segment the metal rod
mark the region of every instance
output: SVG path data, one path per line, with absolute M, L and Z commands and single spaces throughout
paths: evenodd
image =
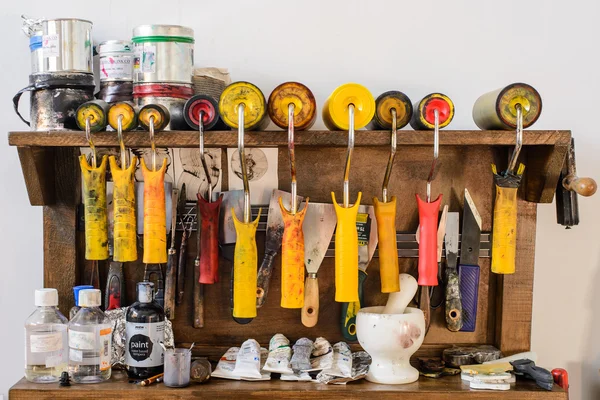
M 244 223 L 249 223 L 251 213 L 250 204 L 249 181 L 248 183 L 247 168 L 244 147 L 244 136 L 245 114 L 245 103 L 240 103 L 238 107 L 238 151 L 240 159 L 241 170 L 243 183 L 244 193 Z
M 212 200 L 212 181 L 206 161 L 205 157 L 204 142 L 204 127 L 203 123 L 204 111 L 200 111 L 199 116 L 199 145 L 200 157 L 203 168 L 208 184 L 207 201 L 210 203 Z
M 516 145 L 511 157 L 508 168 L 508 173 L 514 173 L 517 164 L 518 158 L 522 148 L 523 136 L 523 119 L 522 108 L 521 104 L 517 103 L 515 107 L 517 114 L 516 140 Z
M 291 207 L 290 211 L 292 215 L 295 215 L 298 207 L 297 202 L 297 187 L 296 172 L 295 159 L 294 136 L 294 116 L 295 106 L 293 102 L 288 105 L 288 149 L 290 161 L 291 179 Z
M 120 150 L 120 155 L 121 167 L 123 170 L 126 169 L 127 162 L 126 155 L 126 151 L 123 138 L 122 125 L 123 116 L 121 113 L 118 117 L 117 122 L 117 133 L 119 142 Z
M 354 147 L 355 138 L 354 119 L 354 104 L 350 104 L 348 107 L 349 124 L 348 135 L 348 142 L 347 155 L 345 169 L 344 173 L 343 196 L 343 207 L 348 209 L 349 205 L 349 178 L 351 159 Z
M 96 149 L 91 136 L 91 128 L 90 121 L 91 117 L 87 117 L 85 123 L 85 130 L 86 138 L 89 144 L 89 146 L 92 152 L 92 164 L 93 168 L 97 168 L 97 160 Z
M 382 199 L 384 203 L 388 203 L 388 186 L 390 178 L 397 147 L 397 113 L 395 108 L 391 109 L 392 120 L 391 139 L 390 141 L 391 145 L 390 150 L 390 154 L 385 174 L 384 179 L 382 190 Z
M 435 169 L 436 167 L 439 155 L 439 110 L 434 109 L 434 156 L 430 172 L 428 177 L 427 184 L 427 202 L 431 202 L 431 184 L 434 178 Z
M 154 138 L 154 116 L 150 116 L 149 121 L 149 128 L 152 158 L 152 167 L 153 171 L 156 171 L 156 148 Z

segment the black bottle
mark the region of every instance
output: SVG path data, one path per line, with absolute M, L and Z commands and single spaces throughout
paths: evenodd
M 138 282 L 137 287 L 138 301 L 128 308 L 126 316 L 126 338 L 125 361 L 128 377 L 144 379 L 154 376 L 163 372 L 164 368 L 164 358 L 163 349 L 159 342 L 164 342 L 165 317 L 164 310 L 154 299 L 154 284 L 150 282 Z

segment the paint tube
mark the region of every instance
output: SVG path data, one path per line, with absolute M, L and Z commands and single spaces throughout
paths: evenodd
M 245 378 L 253 378 L 257 379 L 261 378 L 260 367 L 260 345 L 255 339 L 247 339 L 242 345 L 238 353 L 233 374 Z
M 283 381 L 312 381 L 312 379 L 308 373 L 306 372 L 301 372 L 297 374 L 295 373 L 290 374 L 286 374 L 286 375 L 282 374 L 280 378 Z
M 326 339 L 322 337 L 318 337 L 314 343 L 314 348 L 312 352 L 310 360 L 311 368 L 305 372 L 319 371 L 331 368 L 333 363 L 333 349 L 330 343 Z
M 289 340 L 282 334 L 278 333 L 271 338 L 269 345 L 269 354 L 265 364 L 264 369 L 266 371 L 283 374 L 293 374 L 292 368 L 290 366 L 290 362 L 292 354 L 292 351 Z
M 352 377 L 352 353 L 347 343 L 343 342 L 337 342 L 333 347 L 333 362 L 331 368 L 325 369 L 319 374 L 329 375 L 339 377 Z
M 317 382 L 329 384 L 344 384 L 351 381 L 362 379 L 366 377 L 371 363 L 371 357 L 367 352 L 363 351 L 352 353 L 352 373 L 351 377 L 341 377 L 327 374 L 323 371 L 317 375 L 316 380 Z
M 221 357 L 215 370 L 211 376 L 216 378 L 220 378 L 236 380 L 258 381 L 269 380 L 271 376 L 270 373 L 263 370 L 260 378 L 243 378 L 233 373 L 240 348 L 238 347 L 232 347 Z M 268 350 L 262 347 L 260 350 L 261 363 L 261 367 L 263 366 L 267 358 Z
M 293 347 L 293 355 L 291 359 L 291 366 L 294 373 L 298 373 L 305 370 L 309 370 L 311 367 L 310 358 L 313 348 L 313 341 L 307 338 L 299 338 Z

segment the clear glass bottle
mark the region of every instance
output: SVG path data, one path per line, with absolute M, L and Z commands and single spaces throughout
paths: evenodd
M 81 308 L 69 323 L 68 343 L 69 347 L 69 372 L 73 381 L 77 383 L 96 383 L 108 380 L 111 375 L 112 323 L 105 316 L 104 312 L 99 308 L 101 304 L 101 292 L 97 289 L 84 289 L 79 292 L 79 304 Z
M 164 356 L 163 349 L 160 343 L 164 341 L 165 317 L 164 309 L 154 299 L 154 284 L 150 282 L 139 282 L 137 285 L 138 301 L 130 306 L 126 314 L 126 333 L 125 362 L 128 375 L 133 378 L 144 379 L 154 376 L 163 372 L 164 368 Z
M 56 289 L 37 289 L 35 293 L 35 302 L 36 310 L 25 320 L 25 343 L 26 349 L 25 376 L 28 381 L 36 383 L 47 383 L 58 382 L 62 372 L 67 370 L 68 356 L 67 331 L 68 320 L 58 309 L 58 293 Z
M 71 309 L 69 313 L 69 320 L 72 320 L 73 318 L 77 313 L 81 307 L 79 305 L 79 293 L 81 290 L 88 289 L 94 289 L 94 287 L 90 285 L 79 285 L 81 286 L 77 286 L 73 287 L 74 299 L 74 304 L 75 304 Z

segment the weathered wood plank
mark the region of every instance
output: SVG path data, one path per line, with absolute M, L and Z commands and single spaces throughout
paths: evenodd
M 44 233 L 44 286 L 57 289 L 59 293 L 59 303 L 61 312 L 66 315 L 73 305 L 72 287 L 79 282 L 79 271 L 77 267 L 76 226 L 76 205 L 79 193 L 79 176 L 75 149 L 69 148 L 55 149 L 54 169 L 54 183 L 56 190 L 56 201 L 54 205 L 44 207 L 43 213 Z
M 495 345 L 506 355 L 530 350 L 533 291 L 534 266 L 535 254 L 535 237 L 537 208 L 536 204 L 519 199 L 518 204 L 517 237 L 516 272 L 511 275 L 504 275 L 498 276 L 496 320 L 496 336 Z
M 551 203 L 553 200 L 559 176 L 569 148 L 569 144 L 557 144 L 553 146 L 533 146 L 525 148 L 527 156 L 527 163 L 524 177 L 525 197 L 529 202 L 544 203 Z
M 55 187 L 53 177 L 53 168 L 54 152 L 52 148 L 20 146 L 17 150 L 30 203 L 33 206 L 40 206 L 53 204 L 55 200 Z
M 497 392 L 470 390 L 468 385 L 463 384 L 458 376 L 430 379 L 423 378 L 413 384 L 399 385 L 384 385 L 371 383 L 363 380 L 343 385 L 329 385 L 307 382 L 288 382 L 277 380 L 257 382 L 234 381 L 214 378 L 203 384 L 193 384 L 185 388 L 171 389 L 160 383 L 146 387 L 130 384 L 125 374 L 117 371 L 109 382 L 91 385 L 75 385 L 68 387 L 60 387 L 56 385 L 43 385 L 29 383 L 23 379 L 10 389 L 9 396 L 13 400 L 77 399 L 102 398 L 139 399 L 143 400 L 160 399 L 182 399 L 199 398 L 222 399 L 238 398 L 243 399 L 271 399 L 304 400 L 309 397 L 325 400 L 383 399 L 440 400 L 473 399 L 480 400 L 494 398 L 512 400 L 567 400 L 567 393 L 555 385 L 552 391 L 546 391 L 537 387 L 533 381 L 519 380 L 509 391 Z
M 9 132 L 9 144 L 13 146 L 83 147 L 89 146 L 83 131 L 61 131 L 59 132 Z M 460 131 L 442 130 L 440 134 L 440 143 L 443 147 L 447 145 L 462 146 L 507 146 L 514 145 L 516 139 L 513 131 Z M 347 132 L 333 131 L 302 131 L 296 133 L 295 142 L 297 146 L 343 147 L 347 146 Z M 200 141 L 196 131 L 165 131 L 156 134 L 155 144 L 160 147 L 197 147 Z M 523 144 L 527 146 L 534 145 L 568 145 L 571 135 L 570 131 L 525 131 Z M 264 147 L 287 146 L 287 131 L 269 131 L 257 132 L 247 131 L 245 135 L 245 146 L 250 147 Z M 433 133 L 429 131 L 400 130 L 398 134 L 398 146 L 433 145 Z M 205 146 L 210 147 L 237 147 L 237 131 L 210 131 L 205 133 Z M 389 131 L 370 131 L 358 130 L 355 136 L 357 146 L 389 146 Z M 123 134 L 126 147 L 150 147 L 148 132 L 136 131 Z M 118 147 L 118 141 L 115 132 L 100 132 L 92 135 L 94 144 L 99 147 Z

